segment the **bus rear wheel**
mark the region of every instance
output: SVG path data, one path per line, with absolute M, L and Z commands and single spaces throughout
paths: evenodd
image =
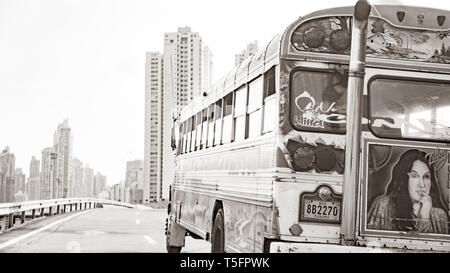
M 212 231 L 211 242 L 211 252 L 214 253 L 223 253 L 225 252 L 224 245 L 225 238 L 224 223 L 224 215 L 223 210 L 221 207 L 217 212 L 215 218 Z

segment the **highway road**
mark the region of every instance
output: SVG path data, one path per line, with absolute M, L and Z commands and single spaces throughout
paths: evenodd
M 153 209 L 142 206 L 133 209 L 111 206 L 103 208 L 67 213 L 35 220 L 24 225 L 0 234 L 0 253 L 155 253 L 166 252 L 164 231 L 165 227 L 165 218 L 167 213 L 165 209 Z M 210 243 L 203 240 L 197 240 L 187 235 L 185 248 L 181 252 L 188 253 L 210 253 Z

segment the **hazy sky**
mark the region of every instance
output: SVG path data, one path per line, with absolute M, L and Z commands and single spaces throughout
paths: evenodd
M 0 0 L 0 149 L 8 145 L 16 157 L 16 167 L 23 169 L 28 177 L 30 160 L 33 155 L 40 159 L 42 149 L 53 145 L 53 134 L 58 124 L 68 117 L 73 134 L 73 155 L 108 177 L 108 185 L 124 180 L 126 160 L 144 159 L 144 81 L 145 51 L 163 51 L 163 32 L 176 32 L 178 27 L 189 26 L 202 37 L 204 44 L 209 46 L 213 54 L 214 80 L 218 79 L 234 67 L 234 55 L 241 52 L 249 42 L 258 40 L 262 46 L 300 16 L 319 9 L 353 4 L 357 1 L 319 0 L 314 1 L 294 0 L 264 1 L 236 0 L 217 1 L 158 0 Z M 450 9 L 450 2 L 439 0 L 404 0 L 411 5 Z M 394 3 L 385 0 L 370 3 Z

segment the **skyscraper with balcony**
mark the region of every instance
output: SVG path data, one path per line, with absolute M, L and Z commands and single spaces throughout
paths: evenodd
M 146 92 L 145 107 L 146 111 L 145 136 L 144 181 L 144 202 L 158 201 L 168 197 L 168 186 L 171 182 L 173 177 L 173 165 L 174 159 L 170 141 L 173 122 L 182 108 L 196 97 L 202 94 L 202 90 L 208 87 L 212 80 L 211 74 L 212 66 L 212 55 L 209 49 L 203 46 L 199 33 L 194 32 L 188 27 L 180 27 L 177 32 L 164 33 L 164 53 L 153 52 L 147 53 L 146 68 Z
M 144 198 L 144 203 L 156 201 L 161 184 L 162 164 L 162 146 L 160 145 L 162 142 L 162 120 L 163 116 L 162 105 L 162 71 L 163 67 L 161 54 L 157 52 L 146 52 L 145 77 L 145 139 L 144 174 L 144 182 L 143 186 Z
M 54 134 L 54 148 L 56 155 L 56 175 L 55 179 L 56 183 L 54 184 L 55 188 L 55 192 L 54 193 L 56 198 L 63 198 L 70 197 L 73 193 L 73 189 L 71 181 L 71 168 L 72 144 L 72 140 L 71 129 L 68 124 L 68 120 L 67 119 L 63 121 L 63 123 L 59 124 Z

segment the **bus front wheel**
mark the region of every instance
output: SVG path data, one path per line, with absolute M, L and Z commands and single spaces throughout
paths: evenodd
M 217 212 L 215 218 L 213 226 L 212 234 L 211 239 L 211 252 L 214 253 L 223 253 L 225 252 L 224 245 L 225 238 L 224 223 L 224 215 L 223 210 L 221 207 Z
M 170 246 L 169 243 L 169 238 L 170 237 L 166 236 L 166 248 L 168 253 L 180 253 L 182 248 L 183 247 L 175 246 Z

